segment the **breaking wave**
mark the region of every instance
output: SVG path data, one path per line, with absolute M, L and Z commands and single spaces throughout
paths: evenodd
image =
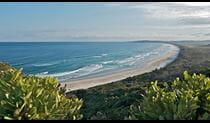
M 95 72 L 100 69 L 104 67 L 103 66 L 102 64 L 94 64 L 80 68 L 76 70 L 64 72 L 51 74 L 36 74 L 39 76 L 48 76 L 59 77 L 68 76 L 68 78 L 72 78 L 79 77 L 83 76 L 88 75 Z

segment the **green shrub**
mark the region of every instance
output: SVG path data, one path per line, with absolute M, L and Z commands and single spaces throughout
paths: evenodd
M 56 79 L 50 77 L 46 77 L 42 78 L 31 76 L 24 76 L 19 70 L 11 69 L 6 72 L 2 73 L 4 74 L 0 76 L 0 115 L 1 119 L 5 119 L 32 120 L 40 120 L 38 119 L 47 120 L 62 120 L 66 119 L 71 120 L 77 120 L 83 118 L 79 111 L 82 105 L 82 101 L 75 97 L 68 99 L 62 94 L 63 89 L 59 89 L 58 84 Z
M 130 114 L 129 119 L 132 120 L 140 120 L 138 119 L 147 120 L 149 119 L 154 120 L 193 120 L 206 119 L 210 119 L 210 78 L 205 76 L 201 74 L 197 75 L 198 74 L 189 75 L 188 72 L 184 72 L 184 76 L 182 81 L 178 78 L 171 83 L 164 83 L 162 86 L 158 85 L 158 82 L 152 82 L 150 86 L 146 88 L 146 93 L 142 102 L 139 103 L 139 105 L 132 105 L 130 108 Z

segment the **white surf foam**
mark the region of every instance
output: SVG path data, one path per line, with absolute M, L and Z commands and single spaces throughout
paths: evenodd
M 45 72 L 43 72 L 36 75 L 41 75 L 39 76 L 43 75 L 47 75 L 48 73 L 48 71 Z
M 112 60 L 108 61 L 105 61 L 101 63 L 103 64 L 110 64 L 115 62 Z
M 37 67 L 43 67 L 56 65 L 67 61 L 65 60 L 60 60 L 62 61 L 57 61 L 46 63 L 42 63 L 32 64 L 32 66 Z
M 99 55 L 93 56 L 95 58 L 101 58 L 108 55 L 109 54 L 103 54 Z
M 64 72 L 52 74 L 42 75 L 40 76 L 46 76 L 61 77 L 68 76 L 70 78 L 80 77 L 86 75 L 90 74 L 104 67 L 103 66 L 102 64 L 93 64 L 91 65 L 80 68 L 76 70 Z

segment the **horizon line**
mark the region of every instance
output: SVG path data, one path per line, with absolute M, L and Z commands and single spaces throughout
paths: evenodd
M 148 41 L 149 42 L 153 41 L 156 42 L 172 42 L 181 41 L 179 42 L 184 41 L 200 41 L 198 42 L 203 41 L 210 41 L 210 39 L 208 40 L 189 40 L 191 39 L 187 40 L 188 39 L 184 40 L 149 40 L 145 39 L 147 40 L 132 40 L 128 41 L 118 40 L 113 41 L 115 40 L 111 41 L 0 41 L 0 43 L 28 43 L 26 42 L 31 43 L 111 43 L 111 42 L 115 43 L 116 41 L 116 43 L 120 42 L 118 43 L 123 42 L 139 42 L 137 41 L 142 42 L 140 41 L 144 42 Z

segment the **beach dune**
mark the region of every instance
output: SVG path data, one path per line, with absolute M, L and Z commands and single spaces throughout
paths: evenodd
M 149 72 L 154 71 L 152 70 L 158 69 L 165 66 L 166 64 L 163 63 L 169 63 L 173 61 L 177 56 L 179 52 L 179 48 L 175 46 L 174 46 L 175 48 L 169 52 L 167 54 L 160 57 L 158 59 L 147 62 L 148 63 L 144 66 L 140 68 L 130 70 L 126 70 L 116 73 L 115 73 L 108 75 L 100 76 L 92 78 L 83 79 L 79 80 L 75 80 L 71 81 L 61 82 L 61 86 L 64 86 L 66 83 L 67 88 L 67 92 L 81 89 L 86 89 L 100 85 L 108 84 L 109 83 L 116 82 L 120 80 L 126 79 L 126 78 L 134 76 L 143 74 Z

